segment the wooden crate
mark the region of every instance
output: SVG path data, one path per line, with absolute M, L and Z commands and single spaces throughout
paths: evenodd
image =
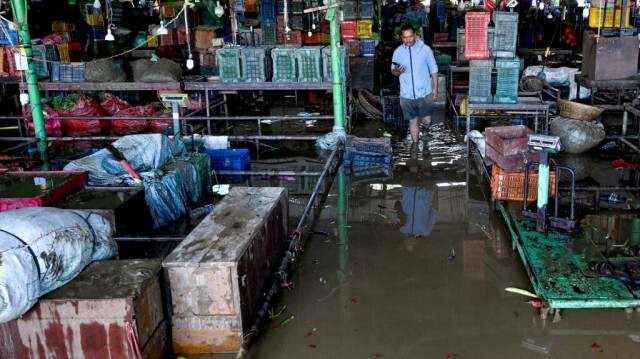
M 276 270 L 287 244 L 288 212 L 287 189 L 278 187 L 234 187 L 230 192 L 179 245 L 162 263 L 169 281 L 172 300 L 172 329 L 174 353 L 210 353 L 237 352 L 243 333 L 250 328 L 252 317 L 257 311 L 264 288 Z
M 165 356 L 166 329 L 159 277 L 162 262 L 158 259 L 97 261 L 92 263 L 70 282 L 41 298 L 35 306 L 20 318 L 0 324 L 0 336 L 2 340 L 0 347 L 0 358 L 42 359 L 47 358 L 70 359 L 116 358 L 125 359 L 136 359 L 140 357 L 147 359 L 161 359 Z M 140 348 L 140 353 L 136 353 L 129 341 L 128 334 L 134 334 Z

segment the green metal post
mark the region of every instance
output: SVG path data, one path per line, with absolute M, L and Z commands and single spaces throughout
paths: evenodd
M 20 48 L 25 48 L 28 59 L 28 68 L 25 72 L 27 87 L 34 126 L 35 135 L 40 158 L 43 162 L 42 170 L 48 171 L 51 170 L 49 161 L 47 139 L 45 130 L 44 119 L 41 106 L 40 97 L 34 63 L 31 59 L 33 54 L 31 43 L 29 27 L 26 21 L 27 8 L 26 6 L 27 2 L 22 0 L 11 0 L 14 17 L 14 21 L 19 25 L 19 38 L 21 43 Z M 8 56 L 13 56 L 13 54 L 8 54 Z
M 337 17 L 337 12 L 336 8 L 330 8 L 327 12 L 326 19 L 330 21 L 331 62 L 333 90 L 334 125 L 334 128 L 342 128 L 344 131 L 345 115 L 344 92 L 344 83 L 342 79 L 342 69 L 341 65 L 342 59 L 342 54 L 339 44 L 341 35 Z M 337 0 L 331 0 L 331 4 L 337 3 Z

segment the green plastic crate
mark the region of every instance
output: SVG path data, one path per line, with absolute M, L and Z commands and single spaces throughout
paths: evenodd
M 323 79 L 322 74 L 322 50 L 323 46 L 305 46 L 307 47 L 302 47 L 295 50 L 295 54 L 298 70 L 298 76 L 297 78 L 298 82 L 322 82 Z
M 469 103 L 493 103 L 493 98 L 491 94 L 491 80 L 493 64 L 493 60 L 470 60 L 470 67 L 468 99 Z
M 272 71 L 271 64 L 271 60 L 269 56 L 270 48 L 266 47 L 250 47 L 241 49 L 241 60 L 243 79 L 246 82 L 264 82 L 270 80 Z
M 272 49 L 271 54 L 273 66 L 273 82 L 297 82 L 297 72 L 295 52 L 298 46 L 283 46 Z
M 262 24 L 261 25 L 262 33 L 262 37 L 261 44 L 264 45 L 276 45 L 278 44 L 277 39 L 277 24 L 273 23 L 264 23 Z
M 189 162 L 196 168 L 197 178 L 197 185 L 199 189 L 200 197 L 201 198 L 211 193 L 212 184 L 211 167 L 211 163 L 210 156 L 205 153 L 193 153 L 190 157 Z
M 332 75 L 331 52 L 331 46 L 327 46 L 322 49 L 322 60 L 324 81 L 332 82 Z M 349 74 L 349 70 L 348 51 L 345 46 L 341 46 L 340 49 L 342 55 L 341 58 L 342 78 L 345 82 Z
M 450 55 L 442 53 L 435 56 L 435 59 L 438 66 L 438 69 L 440 72 L 447 71 L 449 67 L 449 63 L 450 63 L 452 59 Z
M 218 49 L 216 52 L 220 81 L 225 82 L 240 82 L 243 80 L 241 70 L 240 52 L 241 48 L 237 46 L 233 47 Z
M 494 103 L 499 104 L 516 104 L 518 100 L 517 94 L 518 90 L 519 80 L 520 60 L 516 58 L 514 59 L 496 59 L 497 79 L 496 92 L 494 98 Z

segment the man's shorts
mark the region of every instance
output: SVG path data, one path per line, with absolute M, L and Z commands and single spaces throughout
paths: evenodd
M 434 110 L 433 92 L 423 97 L 415 100 L 407 99 L 400 97 L 400 104 L 403 114 L 405 121 L 408 121 L 414 118 L 422 119 L 427 116 L 431 116 Z

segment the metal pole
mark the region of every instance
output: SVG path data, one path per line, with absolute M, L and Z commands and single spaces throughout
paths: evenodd
M 330 21 L 331 57 L 333 91 L 332 95 L 333 99 L 334 119 L 334 128 L 341 128 L 344 132 L 344 119 L 345 121 L 344 87 L 341 64 L 343 60 L 342 53 L 339 43 L 341 37 L 340 28 L 336 17 L 337 11 L 335 7 L 328 9 L 326 16 L 326 19 Z M 331 0 L 331 6 L 339 1 L 337 0 Z
M 26 22 L 27 14 L 26 1 L 20 0 L 11 0 L 11 3 L 14 15 L 14 20 L 18 25 L 19 29 L 18 31 L 21 44 L 20 49 L 24 48 L 26 52 L 28 67 L 25 73 L 29 98 L 34 126 L 35 136 L 41 161 L 43 161 L 42 170 L 48 171 L 51 170 L 49 161 L 47 139 L 45 129 L 44 119 L 41 107 L 40 96 L 35 69 L 35 65 L 32 59 L 33 54 L 29 28 Z M 7 56 L 14 56 L 11 53 Z

